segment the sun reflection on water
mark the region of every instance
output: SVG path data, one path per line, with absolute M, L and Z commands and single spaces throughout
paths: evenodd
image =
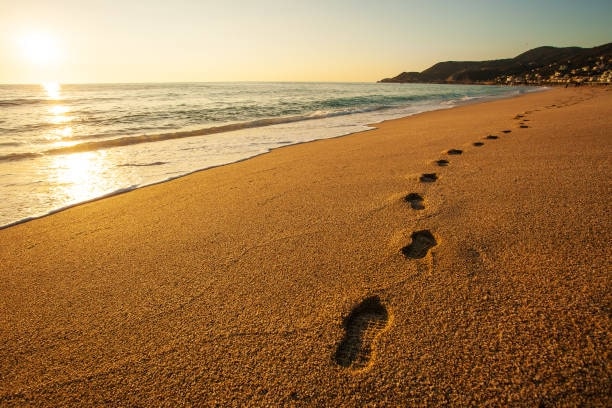
M 54 105 L 49 108 L 49 112 L 53 115 L 60 116 L 70 111 L 70 107 L 63 105 Z
M 57 142 L 55 147 L 61 147 L 67 144 L 74 144 L 72 143 L 67 143 L 63 140 L 71 138 L 74 129 L 68 124 L 74 120 L 74 117 L 67 115 L 71 110 L 68 105 L 59 103 L 63 99 L 61 93 L 61 85 L 56 82 L 49 82 L 41 85 L 45 91 L 49 100 L 58 102 L 57 104 L 53 104 L 47 109 L 50 115 L 48 119 L 49 124 L 58 125 L 67 124 L 63 127 L 56 127 L 51 130 L 45 136 L 46 139 L 52 141 Z
M 47 94 L 48 98 L 51 99 L 57 100 L 61 99 L 60 90 L 61 92 L 61 86 L 59 83 L 55 82 L 47 82 L 42 84 L 42 86 Z
M 107 177 L 103 176 L 109 165 L 104 151 L 97 152 L 86 152 L 57 156 L 52 159 L 49 170 L 50 178 L 54 185 L 58 186 L 54 193 L 60 201 L 70 204 L 81 202 L 106 194 L 112 188 Z

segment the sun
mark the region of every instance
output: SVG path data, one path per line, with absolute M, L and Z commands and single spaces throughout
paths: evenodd
M 20 36 L 18 41 L 20 50 L 23 57 L 29 62 L 37 66 L 47 66 L 54 65 L 60 62 L 61 56 L 61 49 L 57 40 L 53 35 L 43 32 L 30 32 Z

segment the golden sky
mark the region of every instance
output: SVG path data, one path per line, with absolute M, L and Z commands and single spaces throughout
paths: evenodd
M 409 0 L 260 0 L 245 1 L 177 0 L 170 1 L 94 0 L 0 0 L 0 83 L 38 83 L 48 81 L 67 83 L 129 82 L 246 81 L 356 81 L 371 82 L 406 71 L 420 71 L 439 61 L 452 60 L 479 60 L 511 57 L 541 45 L 590 47 L 612 41 L 612 0 L 586 0 L 582 2 L 564 0 L 514 1 L 488 0 L 417 1 Z

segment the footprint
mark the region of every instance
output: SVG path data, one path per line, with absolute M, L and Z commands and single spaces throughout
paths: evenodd
M 459 155 L 463 153 L 463 151 L 458 149 L 451 149 L 447 151 L 447 154 L 452 155 Z
M 406 196 L 405 196 L 404 200 L 410 204 L 412 208 L 412 209 L 419 210 L 423 210 L 425 207 L 423 203 L 424 201 L 423 197 L 420 194 L 416 193 L 411 193 Z
M 503 130 L 502 133 L 507 133 L 505 134 L 510 133 L 511 133 L 511 130 Z
M 486 136 L 486 139 L 493 140 L 494 140 L 498 139 L 498 136 L 494 135 L 490 135 Z
M 415 232 L 411 235 L 412 240 L 411 244 L 402 248 L 402 252 L 404 256 L 408 258 L 417 259 L 424 258 L 429 250 L 431 248 L 437 245 L 437 241 L 433 235 L 429 230 L 423 230 Z
M 386 308 L 382 305 L 378 296 L 373 296 L 365 299 L 351 311 L 349 315 L 344 319 L 343 325 L 345 329 L 345 334 L 343 340 L 339 345 L 334 356 L 334 361 L 342 367 L 357 371 L 368 368 L 371 364 L 376 341 L 381 332 L 389 325 L 389 315 Z
M 436 164 L 441 167 L 447 166 L 449 165 L 449 161 L 445 159 L 441 159 L 436 161 Z
M 484 145 L 484 143 L 482 142 L 475 142 L 474 141 L 473 146 L 480 147 Z
M 435 182 L 438 178 L 439 177 L 435 174 L 437 173 L 424 173 L 420 176 L 419 180 L 422 182 Z

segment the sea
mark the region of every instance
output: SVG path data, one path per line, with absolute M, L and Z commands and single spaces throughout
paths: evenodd
M 246 159 L 283 146 L 345 135 L 370 129 L 381 121 L 408 116 L 427 111 L 451 108 L 462 104 L 512 96 L 536 90 L 530 87 L 370 83 L 277 83 L 236 82 L 226 83 L 75 84 L 0 85 L 0 228 L 43 216 L 85 202 L 177 178 L 197 171 Z

